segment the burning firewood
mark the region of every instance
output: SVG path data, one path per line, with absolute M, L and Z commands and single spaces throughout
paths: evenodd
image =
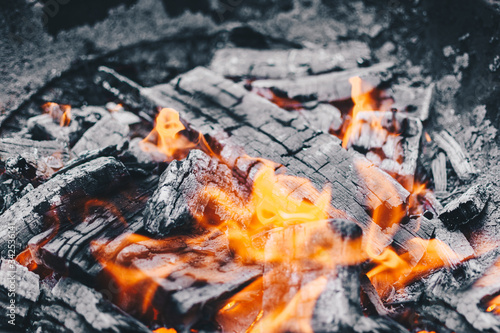
M 11 226 L 17 230 L 16 243 L 16 253 L 20 253 L 26 247 L 29 240 L 45 230 L 44 216 L 52 210 L 56 209 L 63 209 L 74 196 L 86 196 L 93 197 L 120 186 L 120 181 L 128 174 L 122 163 L 113 158 L 102 157 L 69 170 L 64 173 L 57 175 L 28 193 L 5 211 L 0 217 L 0 225 Z M 7 246 L 10 232 L 4 228 L 0 233 L 0 250 L 3 258 L 8 258 Z M 107 184 L 105 189 L 102 184 Z
M 210 224 L 209 210 L 217 215 L 224 214 L 222 210 L 210 206 L 209 198 L 204 196 L 203 190 L 208 186 L 213 186 L 233 195 L 228 199 L 236 203 L 242 203 L 248 195 L 248 189 L 238 183 L 233 177 L 229 168 L 215 159 L 198 150 L 193 150 L 185 160 L 172 162 L 161 176 L 158 188 L 148 203 L 145 213 L 145 225 L 147 230 L 154 235 L 164 236 L 175 230 L 179 231 L 193 226 L 192 223 L 197 216 L 204 216 Z M 250 212 L 239 211 L 242 216 L 250 214 Z M 222 216 L 218 216 L 219 221 Z
M 328 134 L 319 134 L 308 128 L 304 119 L 285 111 L 229 81 L 223 79 L 203 68 L 198 68 L 169 83 L 151 88 L 138 88 L 136 84 L 132 87 L 142 93 L 142 99 L 149 100 L 148 104 L 169 105 L 181 111 L 181 115 L 190 125 L 194 129 L 210 138 L 215 144 L 224 163 L 232 167 L 243 152 L 250 156 L 264 158 L 285 165 L 290 174 L 305 175 L 317 186 L 321 188 L 326 183 L 330 183 L 335 194 L 332 198 L 332 205 L 340 210 L 347 212 L 362 224 L 367 224 L 369 219 L 362 204 L 358 203 L 356 196 L 366 197 L 370 189 L 359 185 L 350 165 L 352 157 L 340 147 L 339 140 Z M 409 194 L 400 185 L 388 177 L 388 181 L 392 182 L 399 191 L 398 196 L 388 198 L 391 205 L 401 205 Z M 373 208 L 383 203 L 381 199 L 375 199 L 368 204 Z M 113 73 L 106 69 L 101 75 L 107 78 Z M 108 83 L 118 80 L 114 75 L 110 79 L 101 79 Z M 127 81 L 120 80 L 120 87 L 128 87 Z

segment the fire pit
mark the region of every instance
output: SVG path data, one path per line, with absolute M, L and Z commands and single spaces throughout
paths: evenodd
M 444 5 L 426 1 L 385 5 L 368 1 L 296 1 L 250 2 L 194 1 L 174 5 L 168 1 L 115 1 L 84 11 L 81 1 L 29 2 L 5 6 L 13 17 L 2 17 L 8 32 L 3 38 L 19 57 L 4 56 L 5 90 L 0 119 L 0 287 L 1 327 L 13 332 L 317 332 L 500 332 L 500 263 L 498 106 L 498 12 L 494 3 L 461 1 L 443 18 Z M 19 28 L 13 20 L 29 22 L 41 29 Z M 44 43 L 48 52 L 34 54 Z

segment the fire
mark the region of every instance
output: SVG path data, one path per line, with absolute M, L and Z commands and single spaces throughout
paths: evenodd
M 58 122 L 61 127 L 65 127 L 70 125 L 71 119 L 71 106 L 69 105 L 60 104 L 49 102 L 42 105 L 42 109 L 52 117 L 54 121 Z
M 164 328 L 160 328 L 152 331 L 155 333 L 177 333 L 177 331 L 175 329 L 171 328 L 166 328 L 162 327 Z
M 498 315 L 500 314 L 500 295 L 499 295 L 495 297 L 488 303 L 489 305 L 486 310 L 488 312 L 492 312 Z
M 169 108 L 162 108 L 157 116 L 154 128 L 149 134 L 141 143 L 141 148 L 145 151 L 152 153 L 154 157 L 157 161 L 171 161 L 174 159 L 181 159 L 187 156 L 189 150 L 199 147 L 209 149 L 201 133 L 196 140 L 190 140 L 188 136 L 187 129 L 181 121 L 178 112 Z
M 349 79 L 352 88 L 351 93 L 351 97 L 354 103 L 354 106 L 351 115 L 351 122 L 348 126 L 344 134 L 342 142 L 342 147 L 346 149 L 349 145 L 349 141 L 355 129 L 361 125 L 361 123 L 357 117 L 360 111 L 373 111 L 375 102 L 370 94 L 374 87 L 369 87 L 372 89 L 364 89 L 367 84 L 359 77 L 353 77 Z
M 431 136 L 426 132 L 424 132 L 424 134 L 426 141 L 430 143 L 431 142 L 432 142 Z

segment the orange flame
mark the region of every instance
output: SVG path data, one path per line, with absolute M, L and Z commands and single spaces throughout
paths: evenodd
M 354 103 L 354 105 L 351 116 L 351 122 L 348 126 L 345 132 L 342 142 L 342 147 L 347 148 L 349 144 L 350 137 L 351 137 L 356 127 L 360 126 L 360 121 L 356 119 L 360 111 L 369 111 L 374 110 L 374 101 L 372 98 L 370 93 L 372 89 L 363 89 L 363 84 L 365 84 L 360 77 L 353 77 L 349 79 L 352 88 L 351 91 L 351 97 Z
M 155 330 L 152 331 L 155 333 L 177 333 L 177 331 L 175 329 L 171 328 L 167 328 L 161 327 L 163 328 L 159 328 Z
M 45 113 L 48 113 L 54 120 L 54 121 L 58 122 L 61 127 L 65 127 L 70 125 L 71 119 L 71 106 L 69 105 L 59 104 L 51 102 L 46 103 L 41 106 Z
M 203 135 L 199 134 L 199 136 L 196 140 L 192 141 L 182 133 L 187 130 L 180 120 L 178 112 L 169 108 L 162 108 L 156 118 L 155 127 L 141 143 L 141 148 L 145 151 L 158 155 L 153 158 L 158 161 L 171 161 L 174 159 L 181 159 L 187 156 L 189 150 L 193 149 L 198 147 L 205 150 L 212 154 L 208 144 L 205 141 Z
M 488 302 L 488 306 L 489 305 L 486 310 L 488 312 L 492 312 L 498 315 L 500 315 L 500 295 L 498 295 Z
M 431 136 L 426 132 L 424 132 L 424 134 L 426 141 L 430 143 L 431 142 L 432 142 Z

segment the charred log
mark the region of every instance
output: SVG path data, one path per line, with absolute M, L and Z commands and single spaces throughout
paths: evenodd
M 276 79 L 320 74 L 336 70 L 354 68 L 358 66 L 358 60 L 362 58 L 366 59 L 370 59 L 370 51 L 367 45 L 361 42 L 350 42 L 339 44 L 336 48 L 324 49 L 275 50 L 260 50 L 233 48 L 223 49 L 216 51 L 211 63 L 210 68 L 215 72 L 226 77 L 233 78 L 265 78 Z
M 10 233 L 14 233 L 16 237 L 15 253 L 20 253 L 26 246 L 30 239 L 46 229 L 44 215 L 55 208 L 63 209 L 75 197 L 87 196 L 91 198 L 121 185 L 120 181 L 128 174 L 122 163 L 113 158 L 102 157 L 58 175 L 28 193 L 5 211 L 0 217 L 0 224 L 3 228 L 0 232 L 0 248 L 2 257 L 9 258 L 7 247 Z
M 204 190 L 212 186 L 233 195 L 233 202 L 243 202 L 248 194 L 248 187 L 238 184 L 227 166 L 199 150 L 193 150 L 184 161 L 173 161 L 162 175 L 160 179 L 160 184 L 150 200 L 144 214 L 146 228 L 151 234 L 165 236 L 173 230 L 178 231 L 190 227 L 195 217 L 202 216 L 209 219 L 214 217 L 214 222 L 227 220 L 230 216 L 218 216 L 224 213 L 222 209 L 216 209 L 212 206 L 212 210 L 217 216 L 209 216 L 210 203 Z

